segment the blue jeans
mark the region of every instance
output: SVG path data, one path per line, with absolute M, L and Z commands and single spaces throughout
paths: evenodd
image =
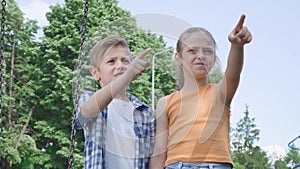
M 230 164 L 226 164 L 210 163 L 192 163 L 176 162 L 178 163 L 174 163 L 169 165 L 164 168 L 167 169 L 232 169 L 231 165 Z

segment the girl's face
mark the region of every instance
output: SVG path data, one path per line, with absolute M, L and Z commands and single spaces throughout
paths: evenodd
M 180 64 L 183 66 L 183 70 L 185 74 L 189 73 L 190 74 L 192 73 L 196 79 L 207 77 L 208 74 L 212 68 L 214 64 L 215 60 L 215 47 L 212 40 L 204 33 L 202 32 L 194 32 L 184 38 L 182 42 L 182 50 L 180 54 L 178 54 L 182 63 Z
M 111 48 L 106 52 L 104 58 L 103 58 L 97 71 L 98 79 L 95 78 L 95 76 L 93 77 L 97 80 L 101 80 L 100 81 L 101 88 L 105 86 L 121 75 L 126 71 L 128 66 L 131 62 L 130 52 L 127 46 L 119 45 Z

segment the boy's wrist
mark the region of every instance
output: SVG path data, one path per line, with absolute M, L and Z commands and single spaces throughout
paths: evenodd
M 123 75 L 122 75 L 119 77 L 123 80 L 121 81 L 127 81 L 128 84 L 137 76 L 132 72 L 128 70 L 124 72 Z
M 135 79 L 138 75 L 138 73 L 137 75 L 134 71 L 130 71 L 130 69 L 124 72 L 124 76 L 128 79 L 126 80 L 130 80 L 130 82 Z

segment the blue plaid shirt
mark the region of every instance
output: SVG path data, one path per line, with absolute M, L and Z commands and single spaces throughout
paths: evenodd
M 85 140 L 84 157 L 84 163 L 85 169 L 106 169 L 105 157 L 105 137 L 107 121 L 107 107 L 96 117 L 90 118 L 86 118 L 81 115 L 80 110 L 81 106 L 95 93 L 90 91 L 86 91 L 79 99 L 79 105 L 76 114 L 75 124 L 78 129 L 84 129 Z M 154 144 L 155 130 L 155 115 L 153 111 L 149 106 L 142 102 L 138 100 L 135 96 L 128 94 L 127 96 L 132 103 L 134 107 L 134 131 L 138 139 L 135 144 L 135 149 L 134 169 L 148 169 L 150 157 L 153 151 Z

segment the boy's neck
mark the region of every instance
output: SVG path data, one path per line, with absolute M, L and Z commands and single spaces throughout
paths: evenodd
M 118 95 L 114 96 L 114 99 L 118 99 L 126 101 L 130 101 L 126 94 L 126 91 L 122 92 L 121 91 Z

